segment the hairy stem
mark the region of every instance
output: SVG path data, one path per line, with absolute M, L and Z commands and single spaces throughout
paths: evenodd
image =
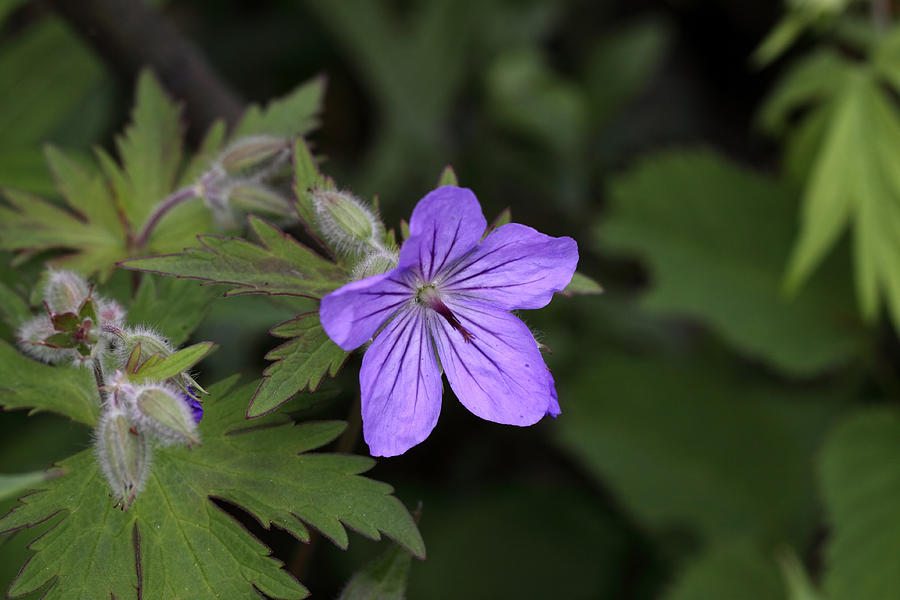
M 153 230 L 164 216 L 172 209 L 179 204 L 185 201 L 199 196 L 198 190 L 196 186 L 190 186 L 176 191 L 158 204 L 140 231 L 135 242 L 136 248 L 140 250 L 144 249 Z
M 92 358 L 92 368 L 98 393 L 100 399 L 101 405 L 105 403 L 106 399 L 105 391 L 105 384 L 99 360 L 96 356 Z

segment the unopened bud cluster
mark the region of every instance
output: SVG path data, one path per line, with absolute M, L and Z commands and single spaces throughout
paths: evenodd
M 327 189 L 314 189 L 310 194 L 316 214 L 318 232 L 322 235 L 326 244 L 342 260 L 348 262 L 352 270 L 351 279 L 356 280 L 391 270 L 397 266 L 397 252 L 388 244 L 384 226 L 375 211 L 365 203 L 347 192 Z
M 261 135 L 242 138 L 229 145 L 218 157 L 195 185 L 198 194 L 212 213 L 219 227 L 226 230 L 237 228 L 241 216 L 250 213 L 279 221 L 291 221 L 297 217 L 288 194 L 281 190 L 283 182 L 278 181 L 291 157 L 291 146 L 289 140 L 280 137 Z
M 42 290 L 44 312 L 21 325 L 17 333 L 19 345 L 26 354 L 50 364 L 92 365 L 100 387 L 100 417 L 94 433 L 95 454 L 117 506 L 127 509 L 141 490 L 149 474 L 153 446 L 181 444 L 188 446 L 201 444 L 196 428 L 203 414 L 197 395 L 202 389 L 188 373 L 183 372 L 164 381 L 151 381 L 136 377 L 136 367 L 152 357 L 164 358 L 176 352 L 168 340 L 150 328 L 125 326 L 125 310 L 118 303 L 95 294 L 84 278 L 71 271 L 48 271 Z
M 17 332 L 18 345 L 25 353 L 39 360 L 52 364 L 64 364 L 89 365 L 92 359 L 98 356 L 110 342 L 108 330 L 121 327 L 125 316 L 125 310 L 116 302 L 94 294 L 92 289 L 82 277 L 71 271 L 55 270 L 47 272 L 43 289 L 43 300 L 44 314 L 37 315 L 20 326 Z

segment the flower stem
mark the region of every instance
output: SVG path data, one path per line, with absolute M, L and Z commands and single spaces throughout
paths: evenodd
M 139 233 L 135 242 L 137 249 L 144 249 L 152 232 L 161 220 L 171 209 L 185 201 L 200 196 L 199 189 L 194 185 L 180 189 L 174 192 L 156 206 L 153 212 L 147 220 Z
M 104 390 L 105 384 L 100 363 L 98 358 L 94 357 L 92 360 L 92 368 L 98 393 L 100 399 L 101 405 L 105 403 L 106 400 Z

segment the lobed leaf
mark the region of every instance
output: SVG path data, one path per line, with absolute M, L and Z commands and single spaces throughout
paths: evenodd
M 52 469 L 44 471 L 35 471 L 27 473 L 7 474 L 0 474 L 0 500 L 6 500 L 17 496 L 29 489 L 33 489 L 45 481 L 49 480 L 62 475 L 63 471 L 59 469 Z
M 287 137 L 302 136 L 314 129 L 318 126 L 326 82 L 325 77 L 319 76 L 300 85 L 287 95 L 271 101 L 264 109 L 254 105 L 249 107 L 231 135 L 232 139 L 255 134 L 273 134 Z
M 603 293 L 603 287 L 596 281 L 580 273 L 576 272 L 573 276 L 572 280 L 560 294 L 569 297 L 576 295 L 594 295 Z
M 31 408 L 29 415 L 41 411 L 56 412 L 78 422 L 92 426 L 96 423 L 99 413 L 99 400 L 94 379 L 90 369 L 84 368 L 45 365 L 26 357 L 4 341 L 0 340 L 0 405 L 6 409 Z
M 202 248 L 186 248 L 183 253 L 126 260 L 119 264 L 128 269 L 148 271 L 179 277 L 197 279 L 215 284 L 229 285 L 231 289 L 225 295 L 256 293 L 320 298 L 343 284 L 346 276 L 338 266 L 325 260 L 276 227 L 257 217 L 251 215 L 248 222 L 262 244 L 258 245 L 242 239 L 208 235 L 197 236 Z
M 136 594 L 146 600 L 178 598 L 259 598 L 256 589 L 274 598 L 302 598 L 307 591 L 269 556 L 268 550 L 210 500 L 217 498 L 238 505 L 267 527 L 277 524 L 301 540 L 309 540 L 308 526 L 313 526 L 344 549 L 348 543 L 345 526 L 378 540 L 383 532 L 418 556 L 424 557 L 424 545 L 410 514 L 392 494 L 388 485 L 358 476 L 375 462 L 360 456 L 307 453 L 339 436 L 343 423 L 310 423 L 294 426 L 287 422 L 270 422 L 265 428 L 247 429 L 243 414 L 246 398 L 253 386 L 233 387 L 233 380 L 212 386 L 198 430 L 204 445 L 190 450 L 180 447 L 158 448 L 147 485 L 126 513 L 114 508 L 91 451 L 83 452 L 61 463 L 67 474 L 42 486 L 40 491 L 25 497 L 0 523 L 0 531 L 11 532 L 54 518 L 55 526 L 30 546 L 35 551 L 9 590 L 12 595 L 28 593 L 51 581 L 47 599 L 91 597 L 132 597 Z
M 792 193 L 772 179 L 745 170 L 708 151 L 680 151 L 661 154 L 644 162 L 611 184 L 609 212 L 598 233 L 603 244 L 642 257 L 650 273 L 651 287 L 644 299 L 646 307 L 659 314 L 691 316 L 707 324 L 717 335 L 742 352 L 793 374 L 808 375 L 855 357 L 864 339 L 862 329 L 853 316 L 853 299 L 847 292 L 846 276 L 839 265 L 832 265 L 795 299 L 785 298 L 781 288 L 782 269 L 794 236 Z
M 196 328 L 206 316 L 212 299 L 218 294 L 217 290 L 197 285 L 192 281 L 144 275 L 135 296 L 128 308 L 127 319 L 131 325 L 146 324 L 161 332 L 175 347 L 180 346 Z
M 273 411 L 302 391 L 315 392 L 326 373 L 333 378 L 350 354 L 333 343 L 322 328 L 317 312 L 302 313 L 274 328 L 269 333 L 282 338 L 291 338 L 287 342 L 270 351 L 265 358 L 276 362 L 266 368 L 261 381 L 247 409 L 247 418 L 254 418 Z

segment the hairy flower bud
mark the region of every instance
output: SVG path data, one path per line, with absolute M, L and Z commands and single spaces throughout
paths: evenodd
M 247 137 L 238 140 L 225 149 L 220 156 L 219 163 L 228 176 L 234 178 L 259 178 L 267 175 L 285 165 L 290 157 L 291 145 L 287 139 L 273 136 L 260 135 Z
M 316 189 L 311 195 L 315 208 L 321 233 L 337 253 L 350 257 L 357 257 L 381 246 L 381 238 L 383 234 L 383 225 L 371 209 L 349 193 L 332 190 Z
M 296 213 L 290 201 L 274 190 L 261 184 L 253 183 L 239 183 L 228 189 L 228 203 L 233 211 L 242 214 L 249 213 L 263 217 L 275 218 L 280 220 L 296 218 Z
M 362 260 L 354 267 L 351 277 L 352 280 L 360 280 L 375 275 L 387 272 L 397 267 L 398 263 L 398 257 L 396 253 L 382 248 L 376 248 L 364 256 Z
M 43 297 L 50 311 L 56 313 L 77 312 L 90 293 L 90 288 L 84 278 L 71 271 L 60 270 L 49 272 L 45 283 Z
M 200 445 L 200 441 L 197 433 L 193 410 L 181 392 L 173 387 L 161 384 L 148 384 L 150 385 L 135 386 L 128 402 L 129 413 L 140 428 L 151 433 L 165 444 L 183 443 Z
M 122 407 L 114 403 L 108 403 L 100 419 L 95 432 L 95 451 L 102 471 L 110 487 L 117 506 L 121 506 L 126 511 L 144 485 L 148 474 L 151 455 L 149 440 L 142 432 L 135 427 Z
M 15 333 L 20 348 L 28 355 L 36 359 L 52 364 L 56 364 L 73 361 L 77 355 L 75 349 L 55 347 L 47 344 L 46 340 L 55 334 L 55 330 L 49 316 L 45 314 L 36 316 L 22 324 Z

